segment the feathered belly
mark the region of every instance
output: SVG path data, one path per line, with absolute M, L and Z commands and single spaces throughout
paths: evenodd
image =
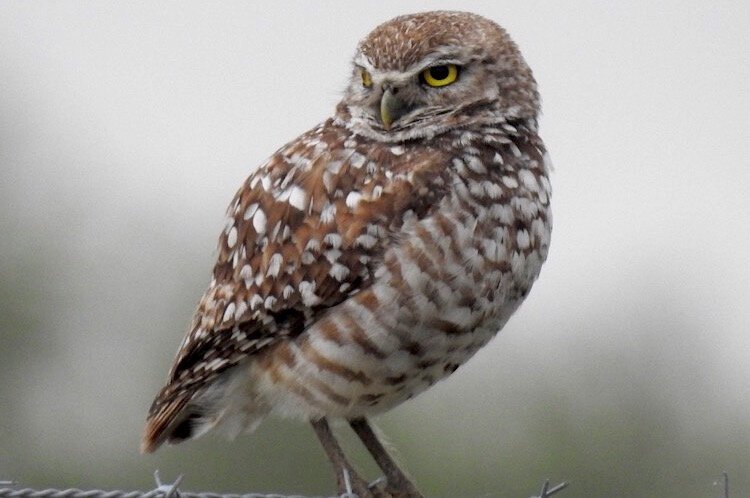
M 433 217 L 414 225 L 410 238 L 403 239 L 397 248 L 388 252 L 372 286 L 334 308 L 298 338 L 277 345 L 251 366 L 255 392 L 273 411 L 285 416 L 337 416 L 351 418 L 384 411 L 420 393 L 436 382 L 448 376 L 488 342 L 507 321 L 527 294 L 539 272 L 547 250 L 525 250 L 517 245 L 521 224 L 517 223 L 513 235 L 505 223 L 490 223 L 489 216 L 468 218 L 437 212 Z

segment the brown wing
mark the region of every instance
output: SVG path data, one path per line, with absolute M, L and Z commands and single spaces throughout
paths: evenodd
M 407 216 L 422 216 L 441 194 L 440 171 L 445 169 L 445 156 L 434 149 L 419 149 L 418 153 L 406 153 L 403 147 L 386 145 L 351 136 L 347 131 L 329 121 L 282 148 L 243 184 L 228 209 L 226 226 L 220 237 L 212 282 L 200 302 L 191 326 L 178 352 L 166 385 L 155 399 L 150 411 L 142 448 L 152 452 L 161 442 L 185 406 L 198 390 L 212 381 L 223 371 L 278 340 L 299 334 L 325 310 L 369 286 L 382 252 Z

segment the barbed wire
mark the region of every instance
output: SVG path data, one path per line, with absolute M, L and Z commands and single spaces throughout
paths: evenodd
M 49 489 L 37 490 L 29 488 L 18 488 L 15 482 L 0 480 L 0 498 L 324 498 L 298 495 L 264 494 L 257 493 L 245 494 L 224 494 L 208 492 L 193 492 L 183 491 L 178 488 L 183 478 L 182 474 L 172 483 L 162 483 L 158 470 L 154 474 L 157 487 L 149 491 L 97 490 L 83 490 L 75 488 L 65 489 Z M 530 498 L 548 498 L 568 487 L 567 481 L 551 487 L 548 479 L 544 484 L 539 495 Z M 713 485 L 723 487 L 723 498 L 730 498 L 729 489 L 729 475 L 725 470 L 722 474 L 722 479 L 714 481 Z M 359 498 L 349 489 L 347 493 L 332 498 Z M 348 484 L 348 475 L 345 476 Z
M 13 481 L 0 481 L 0 498 L 324 498 L 298 495 L 264 494 L 255 493 L 247 494 L 224 494 L 208 492 L 191 492 L 180 490 L 179 486 L 184 478 L 182 474 L 172 483 L 162 483 L 158 470 L 154 474 L 157 488 L 147 491 L 99 490 L 83 490 L 75 488 L 65 489 L 49 489 L 37 490 L 29 488 L 18 488 Z M 547 498 L 567 487 L 568 483 L 564 482 L 550 488 L 549 481 L 545 481 L 539 496 L 530 498 Z M 345 479 L 347 483 L 348 492 L 333 498 L 359 498 L 351 490 L 348 480 L 348 476 L 345 470 Z
M 74 488 L 66 489 L 51 489 L 37 490 L 26 488 L 15 489 L 11 488 L 0 488 L 0 497 L 11 498 L 164 498 L 163 492 L 155 490 L 147 491 L 98 490 L 83 490 Z M 207 492 L 201 493 L 180 491 L 176 496 L 183 498 L 313 498 L 299 495 L 259 494 L 255 493 L 249 494 L 220 494 Z
M 298 495 L 266 494 L 257 493 L 245 494 L 224 494 L 208 492 L 194 492 L 184 491 L 178 488 L 183 478 L 182 474 L 172 483 L 162 483 L 157 470 L 154 474 L 157 486 L 155 489 L 147 491 L 99 490 L 83 490 L 75 488 L 65 489 L 47 489 L 39 490 L 28 488 L 19 488 L 11 481 L 0 481 L 0 498 L 324 498 Z M 353 493 L 344 493 L 346 494 L 330 498 L 357 498 Z

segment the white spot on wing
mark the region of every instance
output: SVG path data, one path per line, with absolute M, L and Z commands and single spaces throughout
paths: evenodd
M 247 304 L 243 301 L 237 305 L 237 307 L 234 316 L 235 321 L 239 321 L 245 313 L 247 310 Z
M 355 152 L 351 155 L 350 159 L 350 163 L 352 167 L 356 168 L 360 168 L 365 164 L 366 160 L 365 156 L 359 153 Z
M 245 220 L 249 220 L 254 215 L 260 205 L 257 203 L 251 203 L 253 204 L 248 205 L 243 216 L 244 221 Z
M 226 306 L 222 321 L 226 322 L 233 318 L 235 312 L 236 306 L 234 302 L 231 302 Z
M 263 298 L 257 294 L 255 294 L 250 300 L 249 304 L 250 308 L 254 310 L 257 309 L 260 304 L 263 303 Z
M 362 234 L 355 239 L 355 244 L 364 248 L 369 249 L 373 247 L 377 241 L 377 239 L 371 235 L 367 234 Z
M 346 204 L 349 208 L 354 209 L 359 202 L 362 197 L 363 197 L 361 193 L 357 191 L 352 191 L 347 195 L 346 200 Z
M 336 206 L 330 203 L 326 203 L 322 210 L 320 215 L 320 219 L 321 223 L 326 224 L 333 222 L 335 220 L 336 210 Z
M 271 187 L 271 181 L 270 177 L 266 175 L 262 175 L 260 178 L 261 185 L 264 190 L 269 191 L 270 191 Z
M 240 277 L 243 279 L 247 280 L 252 278 L 252 269 L 250 265 L 249 264 L 245 264 L 242 268 L 240 272 Z
M 263 209 L 258 209 L 255 213 L 253 217 L 253 226 L 257 233 L 261 234 L 265 233 L 266 229 L 267 219 L 266 215 Z
M 345 266 L 339 263 L 334 263 L 328 273 L 335 279 L 340 282 L 344 280 L 348 275 L 350 273 L 349 269 Z
M 339 248 L 341 245 L 343 240 L 341 235 L 337 233 L 329 233 L 324 236 L 323 242 L 327 244 L 331 247 L 335 249 Z
M 289 204 L 296 208 L 300 210 L 304 210 L 306 206 L 307 195 L 304 189 L 298 186 L 294 185 L 291 188 L 291 192 L 289 198 Z
M 306 306 L 312 306 L 317 305 L 321 301 L 320 297 L 315 294 L 316 286 L 314 282 L 302 281 L 299 285 L 299 291 L 302 298 L 303 304 Z
M 237 231 L 236 227 L 233 226 L 229 232 L 227 236 L 227 246 L 230 248 L 234 247 L 237 241 Z
M 266 275 L 273 278 L 277 277 L 280 271 L 281 265 L 283 261 L 282 254 L 276 253 L 270 257 L 268 269 Z

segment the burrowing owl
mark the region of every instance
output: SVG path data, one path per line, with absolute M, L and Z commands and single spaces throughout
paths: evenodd
M 359 44 L 354 57 L 351 78 L 334 116 L 281 148 L 245 181 L 229 206 L 212 279 L 177 354 L 167 382 L 150 409 L 141 449 L 149 453 L 165 442 L 176 443 L 220 426 L 232 434 L 252 430 L 269 414 L 309 419 L 336 468 L 340 489 L 346 472 L 360 496 L 421 496 L 377 441 L 364 417 L 393 408 L 451 374 L 499 331 L 529 292 L 547 255 L 551 230 L 550 188 L 545 148 L 536 130 L 540 101 L 533 75 L 507 32 L 486 18 L 463 12 L 430 12 L 398 17 L 377 27 Z M 347 419 L 387 475 L 387 490 L 369 489 L 353 470 L 330 433 L 327 418 Z

